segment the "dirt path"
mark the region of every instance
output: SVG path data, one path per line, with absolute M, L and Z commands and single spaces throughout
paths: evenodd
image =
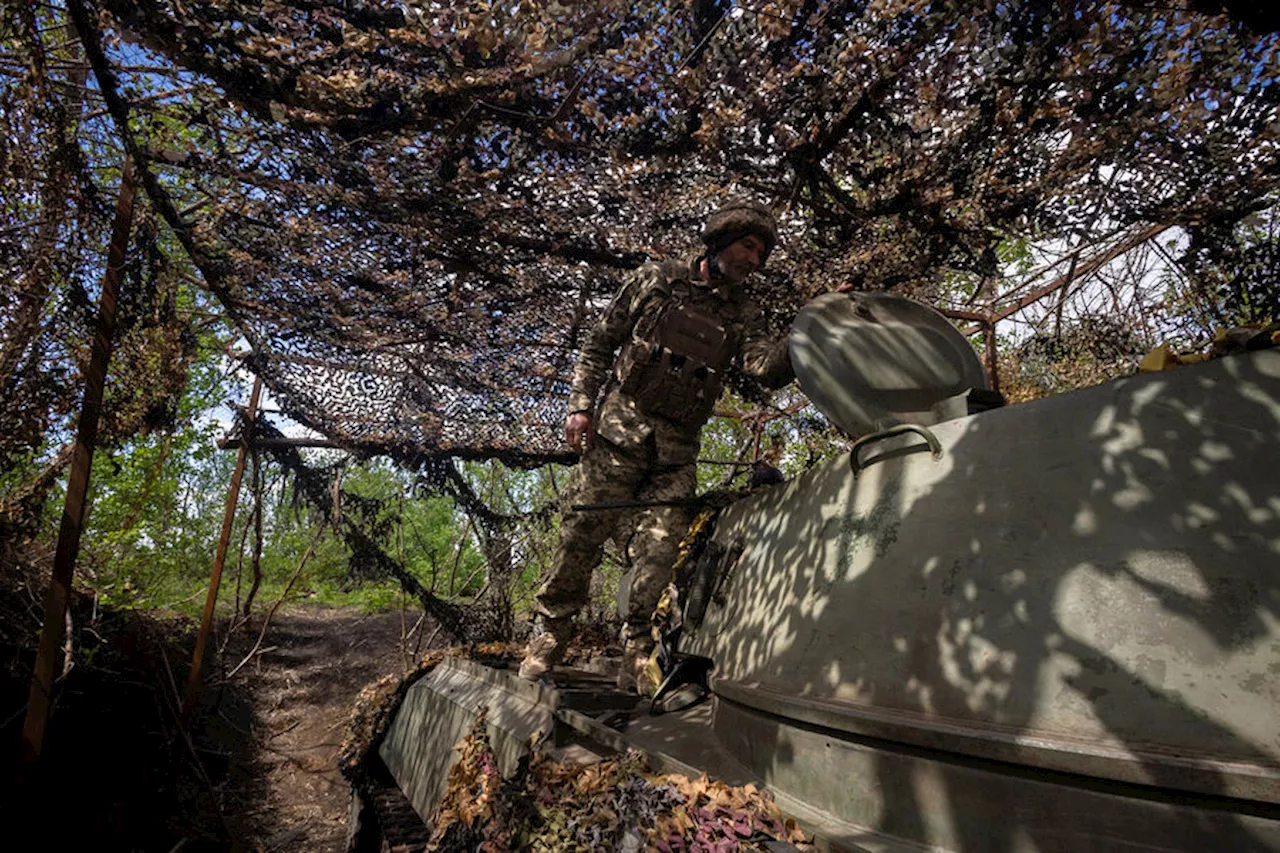
M 227 752 L 224 812 L 237 837 L 238 847 L 247 851 L 344 851 L 349 787 L 335 766 L 354 700 L 361 688 L 384 675 L 404 672 L 409 665 L 402 642 L 402 618 L 400 612 L 365 614 L 354 608 L 298 607 L 276 615 L 255 660 L 244 668 L 222 697 L 215 719 L 210 721 L 209 738 Z M 257 628 L 239 640 L 242 656 L 257 637 Z M 416 617 L 411 613 L 406 616 L 410 629 Z M 240 657 L 228 653 L 231 667 Z M 427 639 L 434 627 L 426 624 Z

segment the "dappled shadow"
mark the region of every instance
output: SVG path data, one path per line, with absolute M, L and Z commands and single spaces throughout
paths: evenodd
M 1280 738 L 1275 720 L 1280 646 L 1280 353 L 1263 353 L 1109 384 L 936 427 L 946 449 L 940 460 L 907 449 L 919 440 L 906 436 L 867 450 L 856 480 L 843 458 L 722 517 L 718 538 L 739 537 L 747 549 L 690 647 L 717 659 L 716 689 L 729 700 L 757 705 L 755 728 L 745 719 L 717 727 L 761 774 L 835 812 L 859 802 L 849 819 L 880 831 L 976 851 L 1124 846 L 1117 840 L 1170 848 L 1275 849 L 1277 825 L 1263 826 L 1280 793 Z M 816 735 L 839 726 L 850 730 L 848 750 Z M 1244 816 L 1221 810 L 1225 796 L 1241 798 Z M 1175 810 L 1155 800 L 1172 797 L 1197 807 Z M 1118 807 L 1112 794 L 1120 791 L 1142 798 Z M 799 730 L 778 721 L 797 713 L 805 720 Z

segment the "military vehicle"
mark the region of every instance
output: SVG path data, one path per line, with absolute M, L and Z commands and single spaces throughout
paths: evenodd
M 454 745 L 484 704 L 490 733 L 504 767 L 512 768 L 534 734 L 601 755 L 638 747 L 660 768 L 764 786 L 825 850 L 996 851 L 1280 850 L 1280 349 L 1249 352 L 1171 371 L 1137 376 L 1024 404 L 991 408 L 980 365 L 963 339 L 939 315 L 905 300 L 854 295 L 805 309 L 792 331 L 792 353 L 803 388 L 836 423 L 860 438 L 851 451 L 724 509 L 685 582 L 682 629 L 672 675 L 653 706 L 612 690 L 608 676 L 564 666 L 539 685 L 469 660 L 451 659 L 412 687 L 379 749 L 389 776 L 425 822 L 444 788 Z

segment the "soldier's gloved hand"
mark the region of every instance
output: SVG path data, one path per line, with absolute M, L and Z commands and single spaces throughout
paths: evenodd
M 575 412 L 568 415 L 565 424 L 565 438 L 570 447 L 577 452 L 582 453 L 591 446 L 594 438 L 594 429 L 591 415 L 586 412 Z

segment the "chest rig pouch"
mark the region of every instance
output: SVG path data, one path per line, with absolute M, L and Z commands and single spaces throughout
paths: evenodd
M 673 296 L 660 306 L 652 316 L 640 320 L 617 362 L 616 377 L 622 391 L 634 400 L 644 414 L 659 416 L 680 425 L 700 426 L 709 416 L 724 387 L 724 372 L 731 358 L 731 340 L 724 309 L 717 312 L 710 300 L 694 300 Z

